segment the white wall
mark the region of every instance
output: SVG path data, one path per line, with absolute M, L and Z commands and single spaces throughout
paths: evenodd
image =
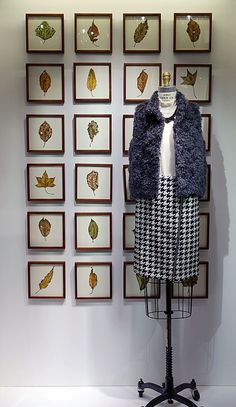
M 156 61 L 163 63 L 163 69 L 172 71 L 173 63 L 213 63 L 213 94 L 212 103 L 201 111 L 213 114 L 212 151 L 209 161 L 212 165 L 211 235 L 209 300 L 195 301 L 193 315 L 190 320 L 174 322 L 175 381 L 195 378 L 199 384 L 227 384 L 236 385 L 236 356 L 235 347 L 236 331 L 235 314 L 236 212 L 235 153 L 236 149 L 235 124 L 236 88 L 236 57 L 234 49 L 234 18 L 236 7 L 235 0 L 201 0 L 197 1 L 146 0 L 145 4 L 121 0 L 117 2 L 103 0 L 88 3 L 72 0 L 64 2 L 1 0 L 0 5 L 1 24 L 0 29 L 1 62 L 0 67 L 0 135 L 0 178 L 1 204 L 0 217 L 1 260 L 0 283 L 0 386 L 75 385 L 108 385 L 135 384 L 140 377 L 161 382 L 164 377 L 164 323 L 150 320 L 144 316 L 143 303 L 123 301 L 122 287 L 122 264 L 124 259 L 122 249 L 122 213 L 124 209 L 122 190 L 122 164 L 126 163 L 121 150 L 121 120 L 124 113 L 133 113 L 135 106 L 124 106 L 122 92 L 123 62 Z M 73 155 L 72 120 L 74 113 L 92 112 L 113 114 L 113 157 L 103 157 L 104 162 L 114 162 L 114 189 L 112 209 L 114 216 L 113 251 L 111 255 L 99 255 L 94 258 L 113 262 L 113 302 L 91 303 L 77 303 L 74 299 L 74 262 L 80 259 L 89 260 L 89 256 L 75 254 L 73 240 L 73 213 L 79 209 L 74 204 L 74 165 L 79 159 Z M 49 206 L 53 210 L 61 209 L 66 211 L 66 231 L 67 247 L 63 254 L 40 254 L 27 252 L 26 231 L 26 212 L 32 208 L 44 210 L 45 206 L 30 206 L 26 200 L 25 168 L 27 162 L 37 162 L 38 158 L 27 156 L 25 152 L 24 122 L 26 113 L 65 113 L 66 127 L 66 152 L 63 158 L 53 157 L 53 161 L 66 162 L 66 201 L 64 206 Z M 74 105 L 72 101 L 72 63 L 78 61 L 96 61 L 112 61 L 113 81 L 113 99 L 111 105 Z M 44 61 L 65 63 L 66 99 L 64 106 L 32 106 L 25 102 L 25 63 Z M 111 56 L 75 55 L 73 51 L 73 16 L 75 12 L 113 12 L 114 34 L 113 52 Z M 65 52 L 64 56 L 40 55 L 27 55 L 25 51 L 24 17 L 26 12 L 60 12 L 65 14 Z M 160 56 L 130 55 L 124 56 L 122 52 L 122 13 L 127 12 L 162 12 L 162 51 Z M 174 12 L 198 12 L 213 12 L 213 44 L 211 54 L 174 55 L 172 51 L 172 21 Z M 26 267 L 28 260 L 66 260 L 67 294 L 65 302 L 28 300 Z M 49 158 L 41 157 L 41 162 L 46 162 Z M 110 206 L 100 206 L 109 211 Z M 95 160 L 86 158 L 82 162 Z

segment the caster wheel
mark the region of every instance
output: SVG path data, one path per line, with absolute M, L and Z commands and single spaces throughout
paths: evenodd
M 139 393 L 139 397 L 142 398 L 143 396 L 144 391 L 143 390 L 139 390 L 138 393 Z
M 200 399 L 200 394 L 198 390 L 196 389 L 192 391 L 192 397 L 195 401 L 199 401 Z

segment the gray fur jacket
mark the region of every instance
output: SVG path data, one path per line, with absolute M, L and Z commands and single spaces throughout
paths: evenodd
M 164 127 L 164 118 L 159 108 L 159 100 L 158 93 L 156 90 L 150 99 L 137 106 L 134 117 L 133 134 L 129 149 L 129 186 L 132 199 L 153 199 L 158 195 L 159 173 L 160 163 L 159 161 L 161 140 Z M 175 148 L 176 176 L 176 196 L 185 198 L 191 196 L 203 197 L 205 191 L 206 177 L 206 171 L 207 167 L 205 153 L 205 143 L 202 136 L 201 121 L 201 117 L 198 105 L 189 102 L 181 92 L 177 91 L 176 96 L 176 102 L 177 108 L 173 127 Z

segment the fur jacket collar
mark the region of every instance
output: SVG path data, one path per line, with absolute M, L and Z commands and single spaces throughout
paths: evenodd
M 137 106 L 134 117 L 133 134 L 129 149 L 129 186 L 132 199 L 152 199 L 158 196 L 158 192 L 160 161 L 160 147 L 164 126 L 164 118 L 159 108 L 159 98 L 157 90 L 149 100 L 144 102 Z M 202 136 L 201 121 L 201 117 L 198 105 L 189 102 L 181 92 L 177 91 L 176 96 L 176 102 L 177 108 L 173 128 L 174 134 L 176 177 L 176 196 L 185 198 L 191 196 L 203 197 L 205 191 L 206 175 L 206 171 L 207 167 L 205 155 L 205 143 Z

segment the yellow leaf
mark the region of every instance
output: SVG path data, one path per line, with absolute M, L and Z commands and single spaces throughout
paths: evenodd
M 56 177 L 49 178 L 47 173 L 46 170 L 45 170 L 41 178 L 36 176 L 37 182 L 38 183 L 34 185 L 38 188 L 45 188 L 45 189 L 46 192 L 49 193 L 46 189 L 50 187 L 51 188 L 56 186 L 55 182 L 54 184 L 55 178 Z
M 92 68 L 90 68 L 87 79 L 87 86 L 88 90 L 90 90 L 92 95 L 93 95 L 92 92 L 96 87 L 97 83 L 97 81 L 94 69 Z
M 54 269 L 55 266 L 54 266 L 41 281 L 39 284 L 39 289 L 34 295 L 38 293 L 39 291 L 48 287 L 48 286 L 51 282 L 53 277 Z

